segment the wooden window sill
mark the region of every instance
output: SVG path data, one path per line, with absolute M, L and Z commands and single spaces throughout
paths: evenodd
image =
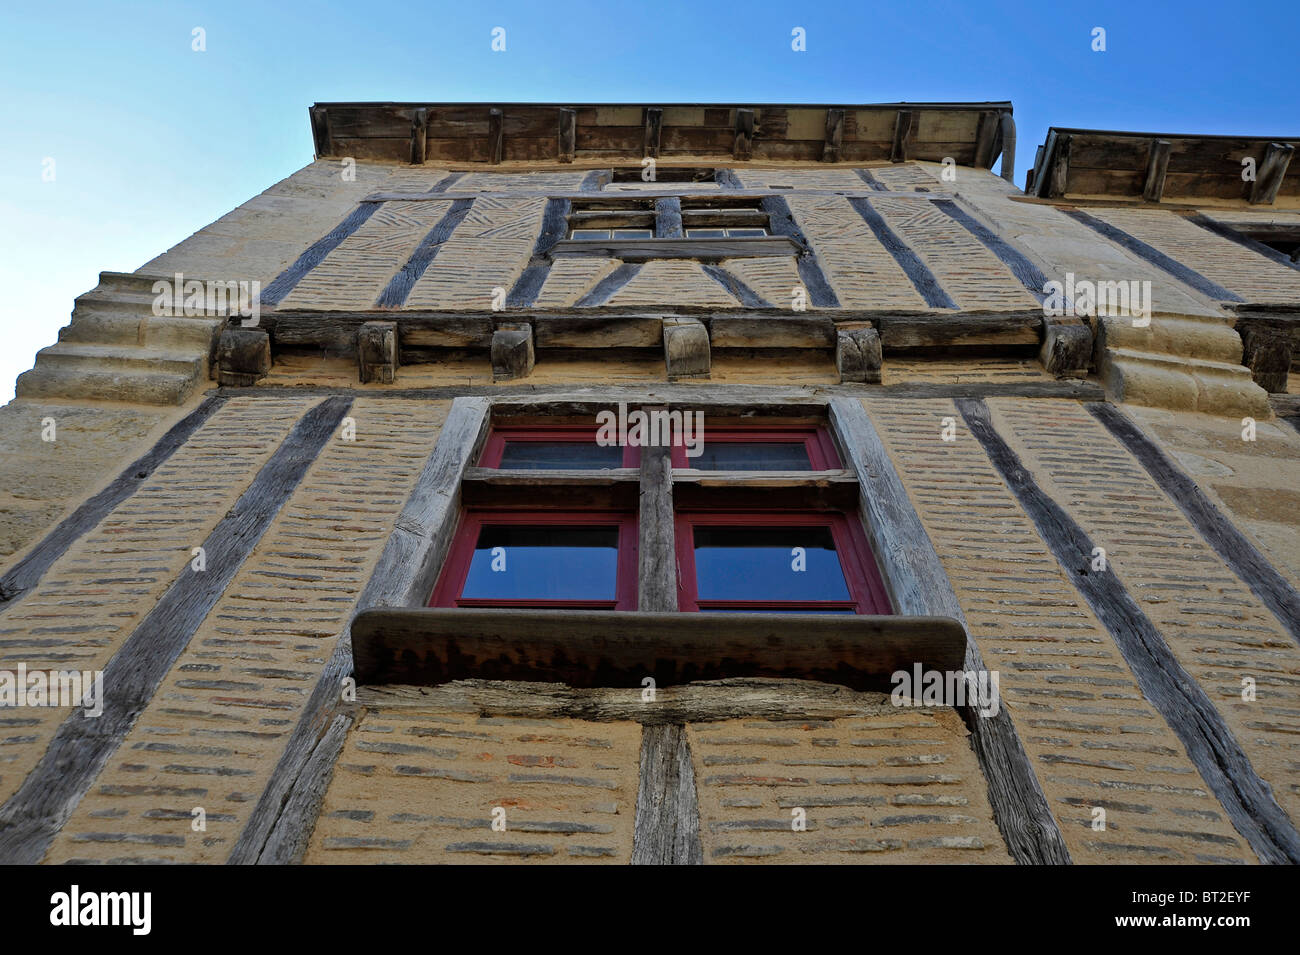
M 892 673 L 919 665 L 925 670 L 954 671 L 964 667 L 967 638 L 961 623 L 947 617 L 718 613 L 656 613 L 598 610 L 474 609 L 376 607 L 359 613 L 350 626 L 357 683 L 434 685 L 465 679 L 561 683 L 576 687 L 622 687 L 638 691 L 647 675 L 660 687 L 705 680 L 760 677 L 809 680 L 889 693 Z

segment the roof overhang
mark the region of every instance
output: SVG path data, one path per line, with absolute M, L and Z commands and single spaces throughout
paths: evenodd
M 1285 176 L 1299 137 L 1247 137 L 1129 132 L 1051 127 L 1044 143 L 1038 149 L 1033 170 L 1027 173 L 1025 193 L 1044 199 L 1068 197 L 1183 203 L 1202 201 L 1243 200 L 1252 204 L 1273 204 L 1279 198 L 1300 199 L 1300 175 Z
M 309 109 L 317 157 L 349 157 L 372 160 L 459 165 L 507 163 L 572 163 L 584 166 L 639 161 L 647 157 L 668 161 L 702 160 L 736 162 L 884 162 L 914 159 L 940 162 L 949 158 L 960 165 L 991 168 L 1003 151 L 1014 152 L 1014 127 L 1010 102 L 839 105 L 440 103 L 318 103 Z

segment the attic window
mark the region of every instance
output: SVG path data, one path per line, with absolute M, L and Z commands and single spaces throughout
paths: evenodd
M 725 255 L 791 255 L 798 250 L 785 237 L 772 234 L 771 217 L 757 196 L 686 195 L 674 196 L 605 196 L 574 201 L 568 215 L 568 236 L 554 248 L 557 253 L 594 253 L 601 249 L 611 257 L 626 257 L 624 251 L 640 257 L 683 256 L 719 257 L 718 243 L 725 243 Z M 619 247 L 619 243 L 634 243 L 632 247 Z

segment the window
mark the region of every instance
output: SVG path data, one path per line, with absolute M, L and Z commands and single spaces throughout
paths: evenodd
M 679 610 L 775 613 L 864 614 L 890 613 L 889 606 L 863 536 L 843 514 L 808 512 L 687 512 L 676 515 L 676 541 L 680 582 Z
M 675 426 L 668 481 L 642 483 L 639 448 L 598 445 L 593 426 L 502 424 L 491 429 L 478 470 L 464 479 L 463 496 L 467 506 L 430 605 L 448 607 L 514 607 L 616 609 L 656 608 L 689 612 L 855 614 L 891 614 L 891 606 L 857 515 L 857 483 L 845 473 L 827 428 L 802 418 L 791 424 L 722 419 L 717 428 L 706 428 L 702 412 L 663 412 Z M 517 469 L 610 472 L 605 475 L 566 474 L 549 483 L 542 475 L 508 475 Z M 641 520 L 663 521 L 662 533 L 647 535 L 647 555 L 639 554 Z M 640 580 L 641 565 L 653 551 L 658 573 Z M 752 472 L 773 472 L 756 480 Z
M 603 195 L 600 199 L 574 200 L 569 216 L 569 240 L 596 241 L 653 239 L 707 239 L 762 238 L 771 236 L 769 214 L 761 208 L 761 200 L 747 197 L 733 198 L 711 194 L 670 197 L 668 215 L 664 217 L 662 200 L 651 197 L 643 198 L 627 195 Z
M 639 448 L 597 444 L 595 427 L 549 426 L 536 426 L 528 428 L 494 428 L 489 435 L 479 462 L 480 467 L 507 470 L 530 469 L 554 469 L 597 470 L 639 466 Z
M 673 449 L 673 467 L 710 471 L 818 471 L 838 469 L 840 464 L 834 445 L 825 429 L 817 427 L 775 429 L 749 428 L 709 429 L 697 443 L 698 454 L 689 454 L 694 450 L 679 442 Z
M 443 571 L 442 578 L 430 602 L 430 606 L 636 609 L 636 515 L 622 512 L 473 510 L 466 512 Z

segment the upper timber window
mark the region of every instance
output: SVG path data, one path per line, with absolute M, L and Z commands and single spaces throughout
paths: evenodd
M 770 215 L 761 208 L 761 199 L 743 197 L 735 198 L 708 194 L 640 198 L 620 195 L 573 201 L 569 217 L 569 239 L 583 241 L 634 239 L 684 239 L 762 238 L 770 235 Z
M 621 447 L 615 444 L 600 444 L 596 429 L 568 426 L 534 426 L 518 428 L 493 429 L 489 435 L 479 462 L 480 467 L 510 470 L 567 469 L 580 470 L 595 470 L 637 467 L 639 460 L 638 448 L 631 446 Z
M 680 442 L 673 448 L 673 467 L 710 471 L 819 471 L 837 469 L 840 464 L 834 445 L 824 428 L 746 428 L 735 427 L 727 429 L 710 429 L 707 436 L 697 442 L 698 448 L 687 448 Z

